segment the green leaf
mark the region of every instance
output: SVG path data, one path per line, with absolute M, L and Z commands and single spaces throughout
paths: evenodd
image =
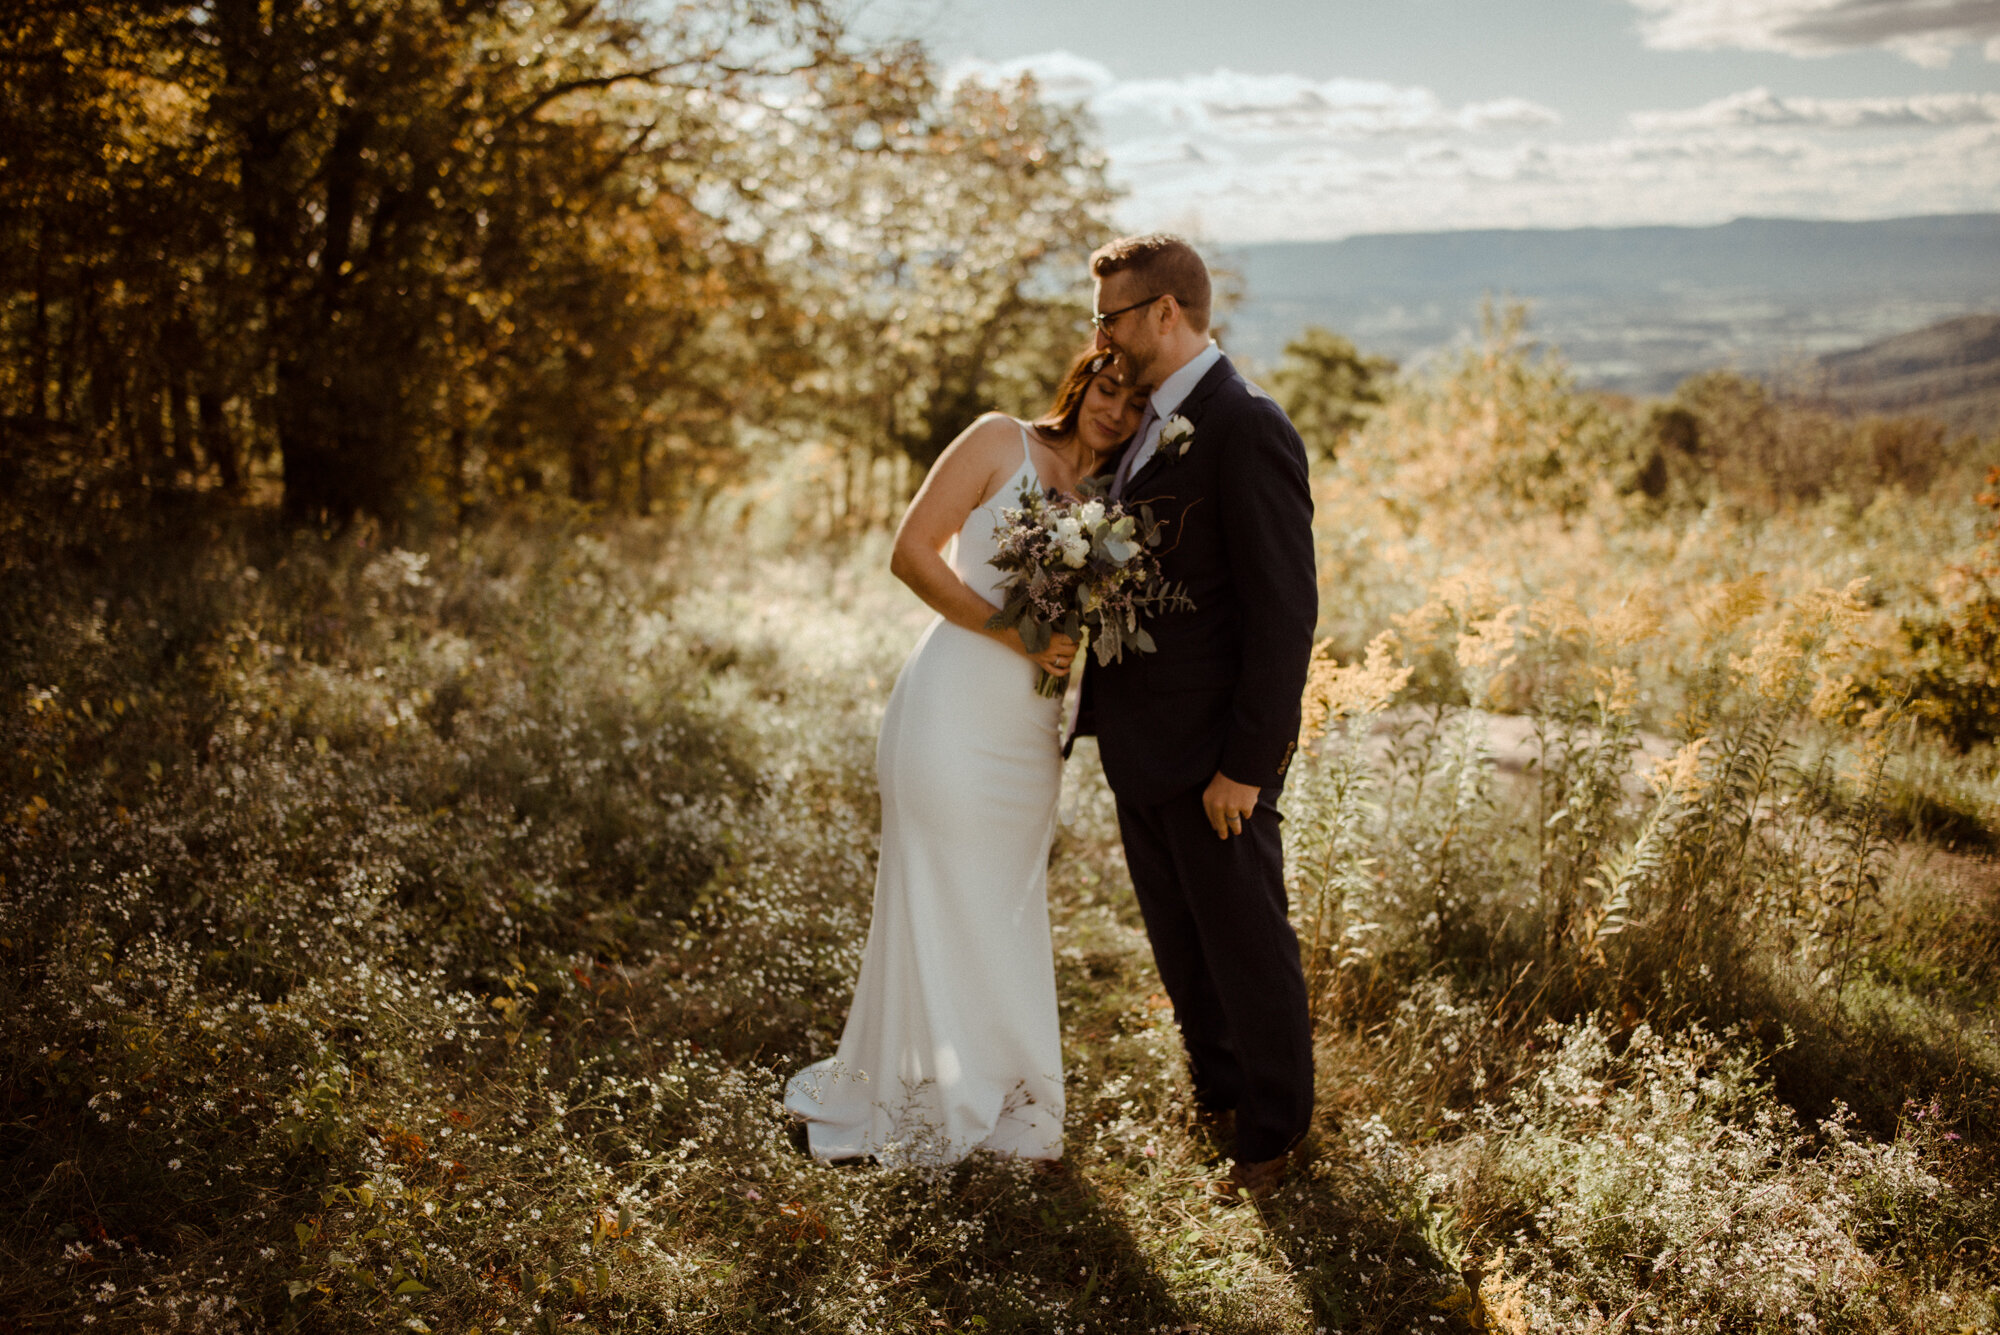
M 1156 652 L 1157 646 L 1150 634 L 1144 627 L 1140 626 L 1133 633 L 1133 643 L 1139 651 L 1147 653 Z
M 288 1296 L 292 1300 L 296 1300 L 303 1295 L 312 1291 L 314 1286 L 308 1281 L 296 1280 L 287 1281 Z
M 429 1292 L 428 1286 L 413 1278 L 407 1278 L 397 1285 L 394 1291 L 397 1295 L 415 1294 Z
M 1024 594 L 1015 598 L 1010 598 L 1005 606 L 987 619 L 985 627 L 990 630 L 1007 630 L 1018 624 L 1026 610 L 1028 602 Z

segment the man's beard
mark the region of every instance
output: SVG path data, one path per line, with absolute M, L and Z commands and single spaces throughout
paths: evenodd
M 1119 350 L 1130 368 L 1135 383 L 1145 384 L 1153 381 L 1152 372 L 1161 352 L 1156 344 L 1144 354 L 1120 344 Z

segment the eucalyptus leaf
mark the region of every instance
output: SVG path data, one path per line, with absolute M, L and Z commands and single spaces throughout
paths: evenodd
M 1025 592 L 1016 589 L 1009 597 L 1005 605 L 990 617 L 985 624 L 987 629 L 996 630 L 1010 629 L 1022 619 L 1030 604 L 1029 599 Z

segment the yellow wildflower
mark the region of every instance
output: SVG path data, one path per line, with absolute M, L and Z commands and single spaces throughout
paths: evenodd
M 1868 579 L 1862 576 L 1838 590 L 1822 587 L 1808 591 L 1786 609 L 1784 615 L 1757 635 L 1747 656 L 1731 656 L 1729 665 L 1769 700 L 1786 695 L 1811 658 L 1821 660 L 1822 691 L 1828 662 L 1836 662 L 1853 650 L 1852 635 L 1868 618 L 1868 608 L 1859 596 Z
M 1660 797 L 1675 796 L 1686 798 L 1697 794 L 1702 786 L 1700 776 L 1700 756 L 1709 738 L 1703 736 L 1684 744 L 1670 757 L 1657 763 L 1645 777 L 1648 784 Z
M 1529 623 L 1534 630 L 1552 640 L 1567 640 L 1580 641 L 1587 638 L 1591 630 L 1590 620 L 1579 603 L 1572 589 L 1565 589 L 1545 596 L 1529 606 L 1527 612 Z
M 1432 586 L 1425 604 L 1394 618 L 1402 645 L 1412 656 L 1421 655 L 1437 645 L 1452 625 L 1468 626 L 1479 619 L 1492 617 L 1501 607 L 1500 597 L 1491 579 L 1481 571 L 1460 571 L 1440 579 Z
M 1658 634 L 1662 623 L 1661 615 L 1648 599 L 1634 597 L 1593 619 L 1592 629 L 1599 643 L 1622 649 L 1629 648 Z
M 1331 718 L 1356 716 L 1380 712 L 1408 682 L 1413 668 L 1395 663 L 1395 632 L 1383 631 L 1372 640 L 1362 661 L 1344 666 L 1331 658 L 1331 641 L 1323 641 L 1315 648 L 1303 702 L 1301 738 L 1308 743 L 1322 735 Z
M 1500 672 L 1515 661 L 1511 652 L 1518 633 L 1512 619 L 1520 610 L 1519 605 L 1508 605 L 1488 618 L 1471 621 L 1457 639 L 1456 658 L 1462 669 Z
M 1757 571 L 1741 581 L 1725 582 L 1715 587 L 1697 610 L 1697 619 L 1709 639 L 1720 638 L 1763 610 L 1770 603 L 1768 572 Z
M 1602 684 L 1594 693 L 1595 702 L 1607 714 L 1628 714 L 1637 701 L 1637 685 L 1635 673 L 1625 666 L 1612 665 L 1596 669 L 1597 678 Z

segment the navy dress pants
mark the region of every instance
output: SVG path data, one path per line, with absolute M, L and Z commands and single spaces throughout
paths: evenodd
M 1268 1160 L 1290 1149 L 1308 1127 L 1314 1097 L 1311 1025 L 1297 939 L 1288 917 L 1276 790 L 1265 790 L 1243 833 L 1222 841 L 1207 822 L 1198 788 L 1150 807 L 1118 799 L 1117 808 L 1128 866 L 1161 977 L 1183 1036 L 1197 1100 L 1207 1110 L 1236 1112 L 1236 1159 L 1247 1163 Z

